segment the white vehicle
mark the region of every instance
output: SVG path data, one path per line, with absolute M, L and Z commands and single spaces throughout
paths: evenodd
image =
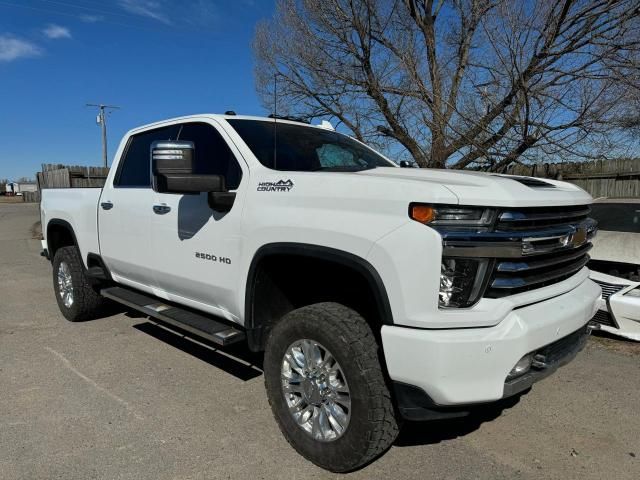
M 602 287 L 600 307 L 593 320 L 603 331 L 632 340 L 640 341 L 640 199 L 599 199 L 592 206 L 592 216 L 598 221 L 600 233 L 594 244 L 589 265 L 591 269 L 591 278 Z
M 165 323 L 222 345 L 244 341 L 252 351 L 264 351 L 264 374 L 267 393 L 276 420 L 289 443 L 306 458 L 330 471 L 343 472 L 362 466 L 386 450 L 395 439 L 402 419 L 421 420 L 465 415 L 476 404 L 496 401 L 523 392 L 575 356 L 587 340 L 587 325 L 599 306 L 600 288 L 589 279 L 587 252 L 596 226 L 588 217 L 591 197 L 577 186 L 557 181 L 458 171 L 400 168 L 370 148 L 329 128 L 291 121 L 229 115 L 198 115 L 160 122 L 130 131 L 122 141 L 103 189 L 44 190 L 41 207 L 45 254 L 52 259 L 54 288 L 61 311 L 71 321 L 97 316 L 104 297 L 123 303 Z

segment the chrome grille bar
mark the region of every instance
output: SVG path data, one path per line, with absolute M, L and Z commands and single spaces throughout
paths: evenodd
M 500 222 L 538 221 L 543 220 L 561 220 L 565 221 L 570 218 L 585 217 L 590 213 L 590 208 L 585 208 L 570 212 L 560 212 L 556 211 L 527 213 L 520 211 L 509 211 L 501 213 L 499 217 Z
M 589 206 L 576 206 L 574 207 L 551 208 L 545 207 L 540 207 L 520 209 L 511 209 L 503 211 L 499 214 L 496 226 L 496 231 L 511 231 L 525 229 L 548 228 L 557 225 L 564 225 L 574 223 L 578 223 L 586 219 L 590 212 Z
M 561 278 L 564 279 L 576 273 L 588 263 L 589 257 L 585 254 L 579 259 L 561 267 L 552 269 L 543 273 L 536 273 L 529 275 L 507 276 L 495 276 L 490 286 L 493 289 L 505 289 L 524 288 L 543 283 L 547 283 Z
M 578 223 L 566 225 L 561 225 L 545 229 L 502 232 L 491 232 L 481 231 L 477 232 L 461 231 L 441 231 L 444 250 L 442 255 L 456 257 L 517 258 L 528 256 L 549 254 L 556 251 L 569 250 L 580 247 L 591 239 L 595 233 L 597 223 L 591 219 L 585 219 Z
M 577 249 L 540 259 L 536 258 L 528 258 L 521 261 L 498 261 L 496 268 L 497 272 L 519 273 L 557 265 L 563 262 L 567 262 L 581 258 L 592 248 L 592 244 L 587 244 Z

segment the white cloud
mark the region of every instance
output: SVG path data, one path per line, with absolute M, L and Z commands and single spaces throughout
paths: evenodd
M 7 34 L 0 34 L 0 62 L 10 62 L 21 58 L 34 57 L 39 55 L 43 52 L 38 46 L 32 43 Z
M 54 24 L 50 24 L 43 30 L 43 34 L 50 39 L 71 39 L 71 34 L 68 28 L 58 25 Z
M 119 5 L 125 10 L 131 13 L 153 19 L 162 23 L 169 25 L 172 23 L 165 11 L 164 3 L 156 0 L 119 0 Z
M 100 15 L 83 14 L 79 16 L 80 20 L 86 23 L 96 23 L 101 21 L 104 20 L 104 16 Z

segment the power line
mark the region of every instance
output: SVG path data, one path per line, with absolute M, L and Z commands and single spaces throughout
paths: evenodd
M 111 15 L 123 17 L 131 19 L 139 19 L 139 16 L 134 15 L 101 8 L 97 8 L 93 6 L 90 6 L 74 4 L 63 1 L 51 0 L 38 0 L 42 2 L 55 5 L 70 7 L 87 11 L 91 13 L 105 15 Z
M 139 16 L 122 12 L 118 12 L 109 9 L 105 9 L 101 7 L 82 5 L 70 3 L 64 1 L 52 0 L 38 0 L 41 2 L 62 6 L 70 7 L 87 11 L 91 13 L 107 15 L 111 15 L 135 19 L 139 19 Z
M 41 6 L 26 5 L 14 3 L 4 0 L 0 0 L 0 6 L 5 6 L 29 10 L 33 12 L 39 12 L 65 16 L 74 18 L 78 20 L 82 20 L 83 16 L 91 13 L 103 17 L 97 23 L 102 23 L 137 29 L 159 31 L 165 32 L 170 31 L 174 33 L 186 33 L 191 34 L 195 32 L 206 34 L 212 34 L 211 30 L 207 28 L 190 25 L 180 25 L 175 23 L 159 25 L 153 20 L 140 15 L 121 13 L 112 10 L 100 9 L 77 5 L 51 0 L 41 0 L 53 5 L 49 8 Z M 61 5 L 83 9 L 80 11 L 54 9 L 53 4 Z M 125 23 L 119 22 L 120 18 L 125 21 L 130 20 L 143 20 L 143 22 Z M 109 17 L 116 17 L 115 21 Z
M 48 8 L 36 7 L 29 5 L 23 5 L 12 3 L 5 1 L 0 1 L 0 5 L 22 9 L 26 9 L 34 12 L 38 12 L 59 15 L 70 17 L 74 18 L 78 20 L 82 20 L 82 13 L 73 13 L 66 11 L 56 10 Z M 144 25 L 137 25 L 115 22 L 104 18 L 101 22 L 115 25 L 134 28 L 151 29 L 152 27 Z
M 101 104 L 93 104 L 87 103 L 86 106 L 91 107 L 96 107 L 100 110 L 97 118 L 97 122 L 101 125 L 103 158 L 103 165 L 105 168 L 108 166 L 107 149 L 107 130 L 105 110 L 107 109 L 111 110 L 120 109 L 121 107 L 117 106 Z
M 22 5 L 0 0 L 0 6 L 5 6 L 29 10 L 33 13 L 38 12 L 66 16 L 82 21 L 83 12 L 78 12 L 62 11 L 59 9 L 36 7 L 29 5 Z M 98 23 L 102 23 L 131 28 L 136 29 L 160 31 L 167 31 L 167 28 L 161 28 L 150 24 L 139 24 L 123 23 L 106 18 L 102 18 Z M 106 17 L 114 13 L 100 13 L 96 12 L 96 15 L 100 15 Z M 122 14 L 125 19 L 138 19 L 134 16 L 129 16 Z

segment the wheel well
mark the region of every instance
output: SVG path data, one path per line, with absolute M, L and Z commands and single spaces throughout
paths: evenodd
M 356 311 L 364 317 L 371 326 L 375 336 L 379 337 L 382 324 L 392 324 L 391 313 L 384 286 L 372 266 L 362 259 L 346 253 L 330 249 L 311 249 L 305 247 L 289 253 L 287 248 L 276 248 L 267 254 L 257 256 L 249 272 L 246 307 L 246 324 L 251 350 L 262 350 L 268 333 L 272 326 L 287 313 L 303 306 L 327 301 L 340 303 Z
M 51 262 L 53 259 L 57 250 L 62 247 L 76 245 L 76 241 L 74 233 L 70 225 L 66 222 L 62 221 L 52 220 L 48 225 L 46 233 L 47 246 Z

